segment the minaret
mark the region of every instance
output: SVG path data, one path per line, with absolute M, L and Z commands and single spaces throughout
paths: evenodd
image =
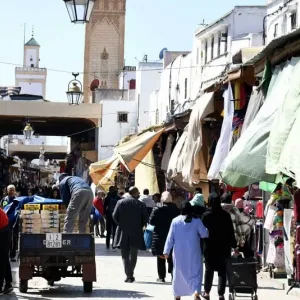
M 47 68 L 39 68 L 40 58 L 40 46 L 34 37 L 34 32 L 32 29 L 32 36 L 30 40 L 24 45 L 24 52 L 23 67 L 15 67 L 15 82 L 16 86 L 21 87 L 21 91 L 20 94 L 28 94 L 41 96 L 45 99 L 46 94 L 46 90 Z
M 97 0 L 90 21 L 86 26 L 85 41 L 84 77 L 84 102 L 91 102 L 91 93 L 89 86 L 93 79 L 98 78 L 100 82 L 100 88 L 108 88 L 114 89 L 118 88 L 118 75 L 124 66 L 124 54 L 125 24 L 126 0 Z

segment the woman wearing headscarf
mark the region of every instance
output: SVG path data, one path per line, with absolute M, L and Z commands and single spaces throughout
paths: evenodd
M 153 210 L 151 214 L 149 222 L 154 228 L 152 242 L 152 254 L 157 257 L 157 265 L 158 277 L 157 282 L 165 282 L 166 274 L 166 260 L 163 254 L 164 247 L 171 224 L 172 220 L 179 215 L 180 211 L 177 207 L 172 201 L 172 197 L 170 193 L 166 191 L 162 194 L 161 199 L 161 205 L 156 205 Z M 172 276 L 173 267 L 172 256 L 170 252 L 170 256 L 167 260 L 168 266 L 168 271 Z
M 202 194 L 200 193 L 196 193 L 193 198 L 190 202 L 191 205 L 193 209 L 193 213 L 195 217 L 202 218 L 202 216 L 206 210 L 204 198 Z
M 216 193 L 211 193 L 208 199 L 208 211 L 204 213 L 202 219 L 203 225 L 209 230 L 209 237 L 203 240 L 203 251 L 205 262 L 205 269 L 204 290 L 202 297 L 207 300 L 210 300 L 210 293 L 213 282 L 214 272 L 218 272 L 219 279 L 218 288 L 219 299 L 223 300 L 226 287 L 226 260 L 230 258 L 232 249 L 237 249 L 237 243 L 235 237 L 233 225 L 230 214 L 223 209 L 222 208 L 220 198 Z
M 184 202 L 181 207 L 181 215 L 174 219 L 171 224 L 164 250 L 165 257 L 168 258 L 173 247 L 173 261 L 174 265 L 173 276 L 173 293 L 176 300 L 181 299 L 181 297 L 194 295 L 194 299 L 200 299 L 203 268 L 201 247 L 200 246 L 200 238 L 208 238 L 208 231 L 204 226 L 202 222 L 199 218 L 193 218 L 193 212 L 191 204 L 188 202 Z

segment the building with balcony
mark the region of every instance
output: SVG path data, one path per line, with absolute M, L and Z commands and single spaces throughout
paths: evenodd
M 264 20 L 264 43 L 266 44 L 270 43 L 274 39 L 279 38 L 279 37 L 287 34 L 299 28 L 299 0 L 269 0 L 267 6 L 267 14 Z
M 233 55 L 243 49 L 248 48 L 261 47 L 263 43 L 263 23 L 267 10 L 267 6 L 235 6 L 232 10 L 220 18 L 208 25 L 203 24 L 195 33 L 194 49 L 193 54 L 195 63 L 201 67 L 201 89 L 204 90 L 208 87 L 216 82 L 225 75 L 232 65 L 232 59 Z

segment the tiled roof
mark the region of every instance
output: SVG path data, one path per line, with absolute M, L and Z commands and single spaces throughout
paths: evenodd
M 39 47 L 40 46 L 34 38 L 33 37 L 24 45 L 27 46 L 38 46 Z

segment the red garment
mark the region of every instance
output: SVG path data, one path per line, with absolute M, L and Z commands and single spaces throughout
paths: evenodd
M 93 204 L 94 206 L 99 212 L 103 217 L 104 214 L 104 208 L 103 199 L 101 198 L 96 197 L 93 201 Z
M 248 187 L 241 188 L 233 187 L 228 185 L 227 187 L 227 191 L 228 191 L 233 193 L 232 198 L 233 202 L 234 202 L 238 199 L 243 197 L 246 192 L 248 191 Z
M 0 229 L 2 229 L 8 226 L 9 222 L 8 218 L 6 214 L 3 210 L 4 209 L 0 208 Z
M 259 201 L 257 202 L 256 211 L 256 217 L 260 219 L 263 219 L 264 215 L 263 202 L 264 201 Z

